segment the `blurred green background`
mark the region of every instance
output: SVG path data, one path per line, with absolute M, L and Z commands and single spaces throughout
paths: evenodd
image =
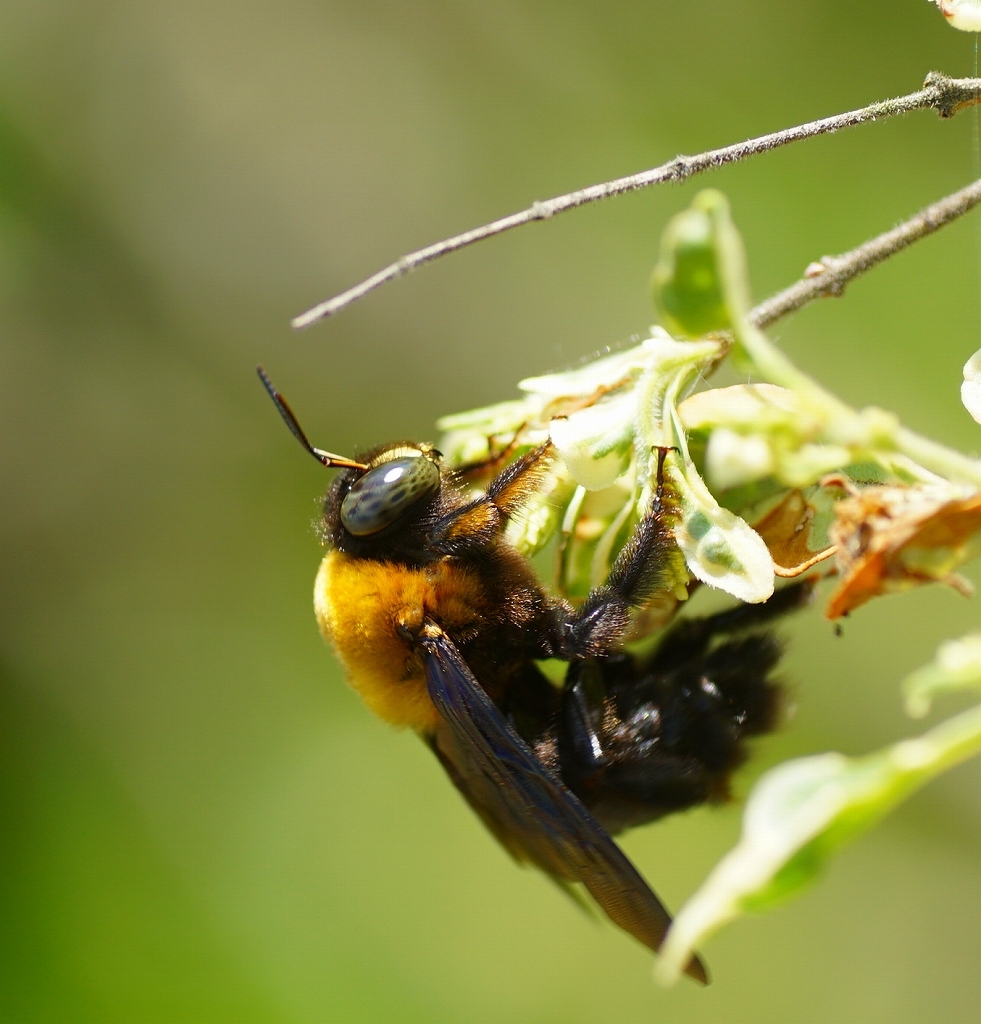
M 734 925 L 704 949 L 715 979 L 710 989 L 653 987 L 648 953 L 609 925 L 589 922 L 534 873 L 515 868 L 466 808 L 422 744 L 373 720 L 349 691 L 314 625 L 310 592 L 320 552 L 310 525 L 328 476 L 290 438 L 254 376 L 262 360 L 317 443 L 342 453 L 399 436 L 433 440 L 436 416 L 511 397 L 517 379 L 560 367 L 647 328 L 647 282 L 663 223 L 705 185 L 724 189 L 746 240 L 757 299 L 794 280 L 811 259 L 852 246 L 975 177 L 971 113 L 946 123 L 926 112 L 799 145 L 689 183 L 613 201 L 496 239 L 425 269 L 300 336 L 288 318 L 408 250 L 568 189 L 917 88 L 928 70 L 971 74 L 974 38 L 954 32 L 925 0 L 630 2 L 417 2 L 5 0 L 0 5 L 0 558 L 0 946 L 0 1020 L 14 1022 L 311 1022 L 976 1021 L 981 934 L 981 770 L 970 764 L 929 789 L 842 857 L 818 887 L 781 911 Z M 957 397 L 961 364 L 979 345 L 981 225 L 968 217 L 852 286 L 846 299 L 809 308 L 773 332 L 796 359 L 849 400 L 896 409 L 910 425 L 967 451 L 981 444 Z M 901 713 L 897 680 L 930 657 L 938 639 L 977 627 L 981 605 L 937 588 L 861 608 L 838 639 L 816 612 L 787 627 L 796 723 L 759 747 L 751 773 L 781 757 L 831 748 L 861 753 L 915 730 Z M 739 833 L 739 808 L 700 811 L 628 835 L 623 844 L 669 905 L 677 908 Z

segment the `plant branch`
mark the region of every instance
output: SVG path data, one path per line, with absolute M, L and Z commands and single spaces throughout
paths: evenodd
M 895 440 L 896 450 L 928 470 L 954 481 L 968 484 L 976 488 L 981 488 L 981 460 L 972 458 L 925 437 L 901 425 L 897 430 Z
M 841 294 L 848 282 L 912 243 L 938 230 L 981 203 L 981 184 L 979 180 L 925 208 L 899 226 L 840 256 L 823 258 L 811 274 L 752 309 L 732 333 L 744 348 L 763 379 L 794 391 L 849 434 L 863 433 L 863 414 L 855 412 L 797 368 L 763 333 L 763 329 L 782 317 L 823 296 Z M 890 434 L 888 446 L 929 471 L 959 482 L 981 488 L 981 460 L 966 456 L 897 424 L 891 429 L 879 422 L 879 448 Z
M 293 328 L 303 328 L 332 315 L 386 282 L 399 278 L 418 267 L 477 242 L 530 222 L 548 219 L 557 214 L 597 201 L 667 182 L 682 182 L 693 176 L 790 143 L 923 108 L 935 109 L 941 117 L 951 117 L 962 108 L 981 102 L 981 79 L 955 79 L 933 71 L 927 77 L 923 88 L 916 92 L 693 156 L 680 155 L 658 167 L 539 202 L 524 210 L 410 253 L 353 287 L 297 316 L 292 322 Z
M 949 224 L 981 203 L 981 178 L 966 187 L 928 206 L 895 228 L 867 241 L 849 252 L 836 256 L 826 256 L 810 266 L 802 279 L 753 308 L 748 315 L 749 322 L 762 329 L 818 298 L 841 295 L 849 282 L 911 244 Z

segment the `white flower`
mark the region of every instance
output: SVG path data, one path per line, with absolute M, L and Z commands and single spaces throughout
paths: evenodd
M 719 427 L 710 435 L 705 458 L 705 466 L 710 482 L 720 491 L 765 478 L 774 471 L 774 460 L 768 441 L 760 436 L 746 436 L 724 427 Z
M 981 32 L 981 0 L 932 0 L 938 7 L 951 26 L 962 31 L 973 32 Z
M 605 357 L 576 370 L 522 381 L 519 387 L 554 415 L 549 425 L 551 439 L 574 480 L 589 491 L 608 487 L 627 470 L 636 447 L 648 454 L 652 446 L 667 443 L 661 423 L 666 393 L 679 378 L 687 381 L 719 354 L 719 342 L 678 342 L 655 326 L 650 337 L 634 348 Z
M 691 463 L 681 463 L 677 457 L 667 459 L 665 470 L 673 490 L 680 501 L 681 517 L 675 529 L 675 538 L 684 555 L 690 572 L 702 582 L 722 590 L 747 603 L 761 603 L 772 595 L 774 587 L 774 563 L 765 542 L 744 520 L 718 505 Z
M 636 410 L 636 397 L 633 393 L 577 411 L 570 416 L 552 420 L 550 426 L 551 439 L 573 479 L 587 490 L 598 490 L 608 487 L 625 472 L 632 451 Z
M 981 423 L 981 349 L 965 363 L 963 370 L 964 381 L 961 387 L 961 398 L 964 405 L 970 414 L 977 422 Z

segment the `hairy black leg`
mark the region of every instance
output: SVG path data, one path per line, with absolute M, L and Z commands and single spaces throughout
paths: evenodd
M 484 457 L 454 468 L 454 475 L 459 480 L 487 476 L 505 466 L 513 453 L 518 448 L 521 436 L 527 427 L 526 423 L 518 427 L 507 444 L 495 452 L 494 445 L 495 435 L 487 436 L 488 454 Z
M 783 587 L 775 592 L 766 602 L 755 604 L 741 604 L 710 616 L 681 620 L 668 630 L 659 642 L 649 663 L 649 668 L 655 671 L 666 671 L 706 650 L 716 638 L 761 627 L 808 604 L 818 581 L 816 576 Z
M 628 626 L 630 610 L 667 585 L 669 565 L 677 547 L 672 535 L 672 512 L 664 494 L 663 465 L 670 448 L 662 448 L 658 450 L 657 485 L 650 507 L 615 561 L 606 584 L 590 592 L 583 604 L 568 622 L 563 645 L 563 656 L 570 658 L 595 657 L 608 652 L 622 637 Z

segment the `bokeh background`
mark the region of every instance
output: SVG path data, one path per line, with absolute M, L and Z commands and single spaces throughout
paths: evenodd
M 978 175 L 971 113 L 946 123 L 925 112 L 796 146 L 692 182 L 606 203 L 496 239 L 425 269 L 300 336 L 288 318 L 413 248 L 565 190 L 917 88 L 928 70 L 971 74 L 975 40 L 951 30 L 925 0 L 704 1 L 434 0 L 206 0 L 2 0 L 0 17 L 0 1021 L 21 1022 L 337 1022 L 976 1021 L 981 981 L 981 772 L 969 764 L 928 789 L 842 857 L 819 885 L 784 910 L 737 924 L 707 944 L 714 985 L 656 989 L 648 953 L 609 925 L 589 922 L 534 873 L 516 868 L 481 828 L 420 742 L 372 720 L 348 689 L 314 625 L 310 595 L 320 551 L 310 525 L 328 476 L 297 448 L 255 379 L 254 364 L 263 361 L 317 443 L 342 453 L 395 437 L 433 438 L 435 417 L 513 396 L 515 383 L 641 333 L 651 321 L 646 288 L 662 224 L 706 184 L 725 190 L 746 240 L 757 299 L 794 280 L 811 259 L 855 245 Z M 981 443 L 957 396 L 961 364 L 979 346 L 981 223 L 965 219 L 854 284 L 845 299 L 811 307 L 774 331 L 795 359 L 851 401 L 894 408 L 912 426 L 969 451 Z M 938 640 L 977 627 L 981 605 L 939 588 L 878 602 L 854 614 L 838 639 L 816 611 L 787 626 L 796 722 L 759 748 L 751 773 L 784 756 L 831 749 L 862 753 L 918 729 L 902 716 L 896 682 L 931 656 Z M 679 906 L 738 835 L 739 807 L 696 812 L 628 835 L 623 844 L 671 907 Z

